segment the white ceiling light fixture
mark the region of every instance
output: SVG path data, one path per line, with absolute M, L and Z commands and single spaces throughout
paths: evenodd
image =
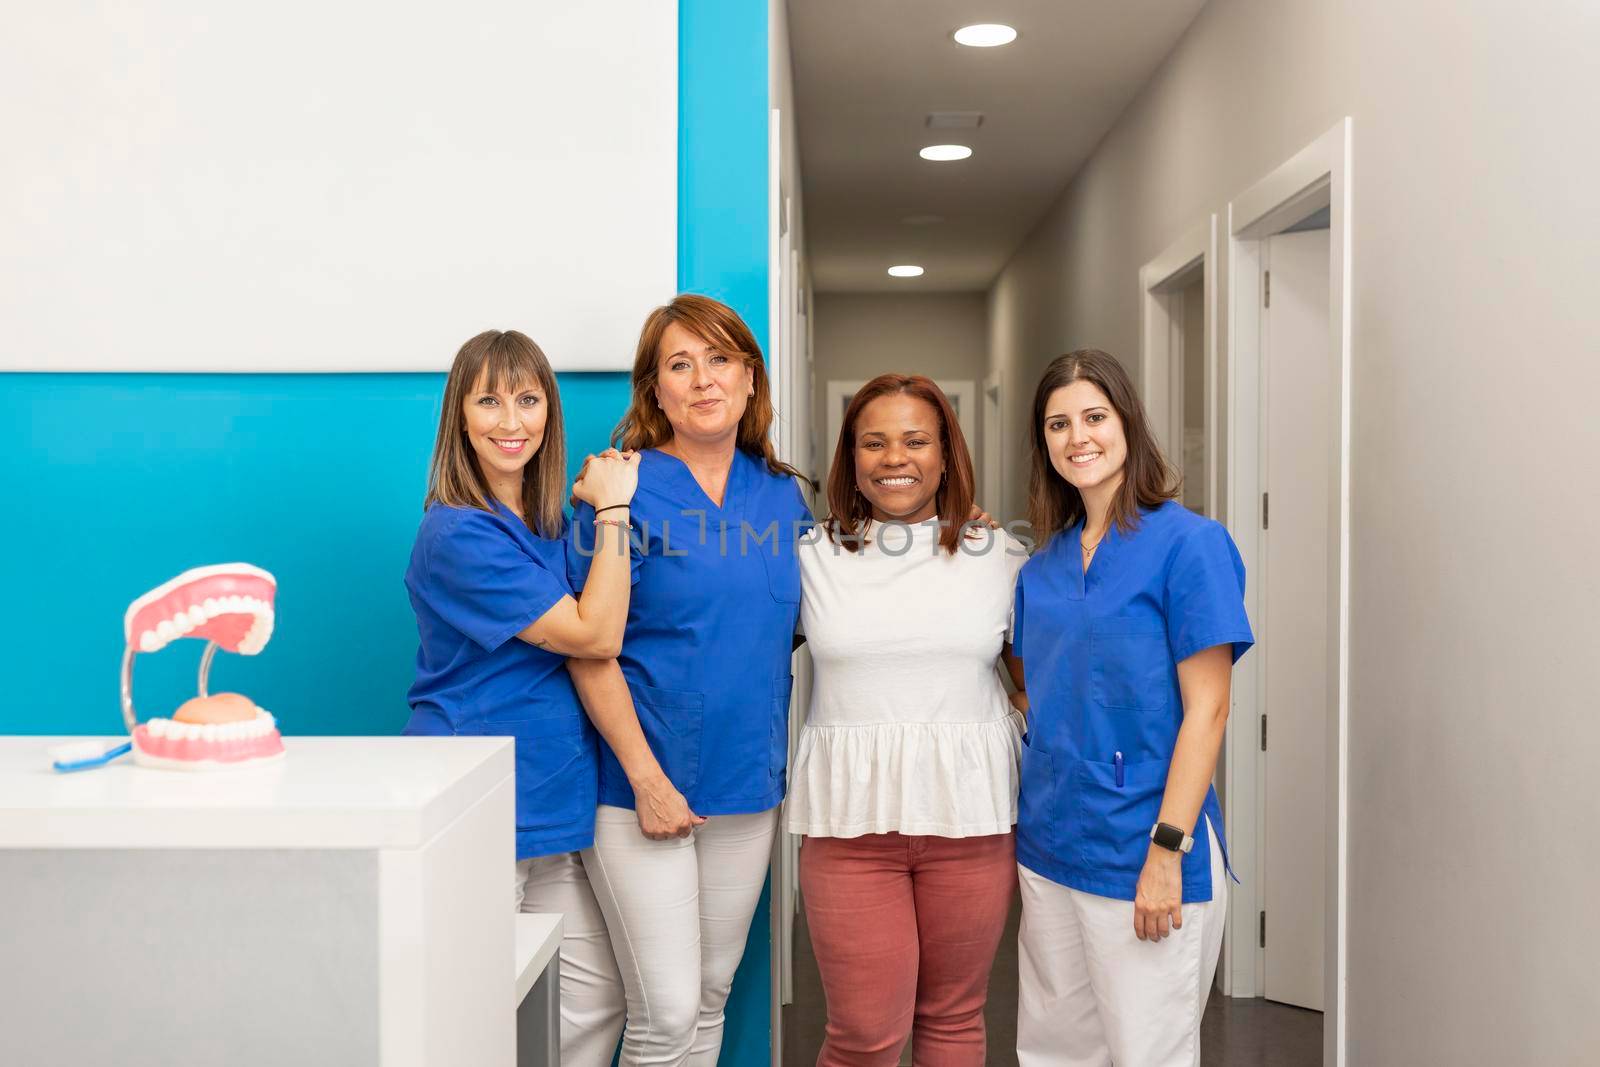
M 1001 46 L 1010 43 L 1015 40 L 1018 34 L 1014 28 L 1003 24 L 977 24 L 963 27 L 955 31 L 954 38 L 958 44 L 970 47 L 985 48 Z
M 972 155 L 972 149 L 964 145 L 946 144 L 948 145 L 933 145 L 922 148 L 919 153 L 922 159 L 933 161 L 952 161 L 966 159 Z
M 907 278 L 918 277 L 924 274 L 924 268 L 918 265 L 908 265 L 898 265 L 892 266 L 887 269 L 887 273 L 891 276 L 899 278 Z

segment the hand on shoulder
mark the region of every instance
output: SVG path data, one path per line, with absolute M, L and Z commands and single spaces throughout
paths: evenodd
M 635 451 L 622 451 L 612 448 L 599 454 L 587 456 L 573 485 L 572 496 L 574 502 L 581 501 L 589 504 L 597 509 L 630 502 L 637 487 L 639 456 Z

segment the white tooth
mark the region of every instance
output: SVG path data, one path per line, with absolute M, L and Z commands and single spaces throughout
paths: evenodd
M 199 735 L 202 740 L 210 741 L 216 739 L 218 728 L 216 724 L 202 724 L 199 729 Z
M 156 632 L 162 642 L 169 642 L 175 639 L 179 634 L 171 622 L 167 620 L 163 620 L 157 626 Z
M 188 612 L 188 616 L 191 622 L 197 627 L 204 624 L 208 619 L 203 609 L 200 605 L 195 605 L 190 608 Z
M 224 605 L 232 612 L 241 612 L 244 608 L 243 597 L 236 595 L 232 595 L 223 599 Z
M 152 631 L 146 631 L 141 635 L 140 642 L 140 650 L 146 653 L 151 653 L 157 651 L 161 648 L 163 643 L 156 632 Z
M 213 617 L 220 613 L 221 607 L 220 602 L 215 598 L 205 598 L 202 604 L 202 609 L 207 617 Z
M 168 734 L 169 720 L 157 718 L 148 721 L 146 725 L 150 735 L 154 737 L 166 737 Z
M 194 629 L 195 625 L 190 620 L 187 613 L 181 613 L 172 620 L 173 627 L 178 633 L 186 635 Z

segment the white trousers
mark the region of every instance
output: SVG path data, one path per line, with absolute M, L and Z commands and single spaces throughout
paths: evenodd
M 1019 866 L 1022 912 L 1019 940 L 1018 1060 L 1020 1067 L 1193 1067 L 1200 1062 L 1200 1026 L 1220 954 L 1227 899 L 1226 873 L 1214 831 L 1210 835 L 1212 901 L 1182 906 L 1183 927 L 1159 942 L 1139 941 L 1134 932 L 1134 903 L 1070 889 Z
M 536 913 L 560 913 L 563 917 L 563 935 L 560 951 L 560 1056 L 563 1067 L 609 1067 L 624 1024 L 625 1002 L 622 984 L 603 917 L 577 851 L 519 861 L 516 865 L 514 896 L 517 911 Z
M 724 1031 L 724 1008 L 767 873 L 779 809 L 755 814 L 712 816 L 689 837 L 654 842 L 640 832 L 634 811 L 602 804 L 597 810 L 594 846 L 581 854 L 605 920 L 626 993 L 627 1017 L 619 1065 L 716 1065 Z

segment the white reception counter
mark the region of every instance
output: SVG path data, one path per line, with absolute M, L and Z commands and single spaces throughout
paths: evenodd
M 46 750 L 61 738 L 0 737 L 0 946 L 0 1023 L 9 1062 L 136 1065 L 510 1065 L 515 1060 L 515 943 L 511 897 L 514 809 L 513 744 L 501 738 L 288 738 L 283 761 L 215 774 L 137 768 L 127 758 L 105 768 L 64 775 L 50 771 Z

